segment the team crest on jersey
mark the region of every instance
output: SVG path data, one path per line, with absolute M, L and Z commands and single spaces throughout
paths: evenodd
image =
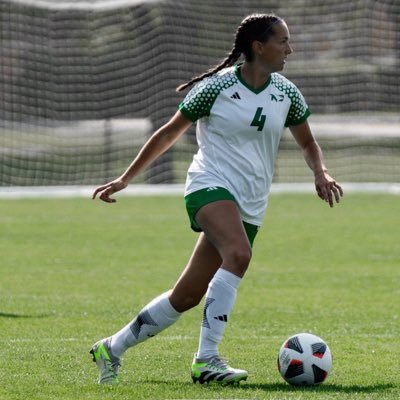
M 279 95 L 271 94 L 270 93 L 271 99 L 271 101 L 279 102 L 283 102 L 284 98 L 284 95 L 280 94 Z

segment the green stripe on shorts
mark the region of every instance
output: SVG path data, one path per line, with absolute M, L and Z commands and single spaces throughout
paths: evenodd
M 198 232 L 202 231 L 201 227 L 196 223 L 195 217 L 200 208 L 207 204 L 215 201 L 226 200 L 230 200 L 236 202 L 234 196 L 226 189 L 222 187 L 211 187 L 202 189 L 189 194 L 185 197 L 185 202 L 190 222 L 191 227 L 194 231 Z M 254 239 L 258 231 L 259 226 L 253 225 L 243 221 L 243 224 L 250 243 L 253 246 Z

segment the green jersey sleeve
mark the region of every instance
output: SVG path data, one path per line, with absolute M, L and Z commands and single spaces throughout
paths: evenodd
M 230 68 L 221 73 L 205 78 L 194 86 L 179 105 L 179 110 L 188 118 L 193 122 L 194 122 L 203 117 L 210 115 L 211 109 L 216 99 L 222 90 L 229 88 L 237 82 L 237 79 L 232 68 Z
M 272 83 L 280 90 L 286 94 L 289 98 L 291 103 L 287 117 L 285 123 L 285 127 L 296 125 L 300 124 L 306 121 L 310 114 L 308 107 L 304 98 L 299 89 L 290 81 L 286 78 L 279 74 L 275 73 L 272 76 Z
M 290 97 L 291 103 L 290 108 L 286 120 L 285 125 L 286 127 L 300 124 L 306 121 L 310 114 L 310 112 L 303 96 L 299 90 L 293 84 L 294 88 L 293 93 L 289 94 L 289 99 Z
M 211 98 L 207 84 L 207 80 L 203 80 L 191 89 L 183 100 L 179 105 L 179 109 L 182 113 L 185 116 L 194 122 L 203 117 L 209 115 L 212 104 L 210 104 Z

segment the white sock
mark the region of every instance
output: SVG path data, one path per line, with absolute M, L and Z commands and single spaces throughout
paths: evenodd
M 113 355 L 119 358 L 129 348 L 154 336 L 178 320 L 181 314 L 174 309 L 169 300 L 169 292 L 166 292 L 157 297 L 141 310 L 137 316 L 127 325 L 111 337 L 111 351 Z
M 197 358 L 202 359 L 207 359 L 218 354 L 218 345 L 221 341 L 224 330 L 236 298 L 237 288 L 240 282 L 241 278 L 224 269 L 220 268 L 216 273 L 210 283 L 207 291 L 206 296 L 201 329 L 199 347 L 197 354 Z

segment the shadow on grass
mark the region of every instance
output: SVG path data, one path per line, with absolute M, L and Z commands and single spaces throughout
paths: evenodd
M 195 385 L 203 389 L 212 391 L 227 388 L 237 389 L 250 392 L 256 390 L 261 390 L 272 393 L 274 392 L 287 393 L 301 392 L 340 393 L 350 394 L 355 393 L 373 393 L 382 392 L 391 389 L 396 388 L 396 385 L 388 383 L 389 384 L 363 385 L 345 385 L 329 384 L 325 383 L 318 386 L 292 386 L 285 383 L 271 383 L 259 384 L 242 382 L 240 385 L 229 385 L 211 384 Z M 145 380 L 146 383 L 165 385 L 166 381 L 160 380 Z M 186 382 L 182 385 L 193 387 L 193 383 L 189 382 Z M 176 381 L 175 384 L 180 386 Z
M 279 392 L 291 392 L 298 391 L 305 392 L 342 393 L 373 393 L 383 391 L 390 389 L 395 388 L 395 385 L 391 384 L 361 385 L 344 385 L 330 384 L 326 383 L 318 386 L 305 386 L 301 387 L 291 386 L 287 384 L 283 383 L 259 384 L 248 384 L 244 383 L 240 385 L 240 389 L 247 390 L 264 390 L 270 392 L 278 391 Z
M 48 317 L 55 316 L 55 313 L 39 314 L 24 314 L 10 313 L 0 312 L 0 318 L 46 318 Z

